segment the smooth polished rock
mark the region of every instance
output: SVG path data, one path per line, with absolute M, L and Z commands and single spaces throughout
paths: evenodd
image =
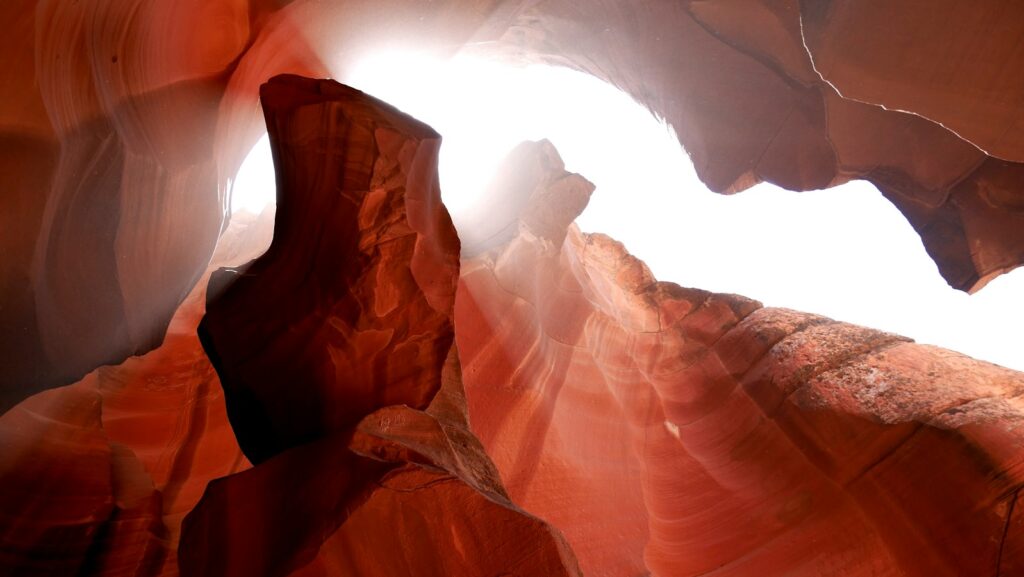
M 525 222 L 540 206 L 526 207 L 517 237 L 465 261 L 456 306 L 456 336 L 462 355 L 471 426 L 493 459 L 513 501 L 564 531 L 586 574 L 721 575 L 963 575 L 1021 571 L 1015 503 L 1024 455 L 1019 398 L 1024 392 L 1024 375 L 904 338 L 795 311 L 767 308 L 742 297 L 715 294 L 656 281 L 645 266 L 614 240 L 567 225 L 575 215 L 546 205 L 549 219 L 570 227 L 562 242 L 534 233 Z M 556 169 L 527 188 L 565 179 L 564 169 Z M 534 155 L 552 155 L 544 143 L 533 143 Z
M 93 6 L 49 0 L 12 0 L 0 8 L 0 20 L 9 24 L 0 45 L 0 150 L 5 150 L 0 238 L 6 256 L 0 272 L 0 358 L 8 368 L 0 375 L 0 407 L 6 409 L 35 392 L 76 381 L 93 369 L 157 347 L 175 310 L 205 270 L 223 225 L 228 182 L 261 132 L 258 86 L 280 72 L 345 79 L 362 57 L 391 44 L 444 58 L 461 49 L 528 62 L 570 66 L 615 84 L 671 125 L 703 181 L 714 191 L 733 194 L 764 180 L 795 191 L 824 188 L 859 178 L 871 181 L 908 217 L 949 284 L 971 292 L 1024 260 L 1020 203 L 1020 144 L 1017 139 L 1020 56 L 1013 41 L 1020 9 L 1007 0 L 987 0 L 956 6 L 946 0 L 922 19 L 914 1 L 858 3 L 743 0 L 648 3 L 619 0 L 585 5 L 565 0 L 528 4 L 487 0 L 356 2 L 273 1 L 153 2 L 117 0 Z

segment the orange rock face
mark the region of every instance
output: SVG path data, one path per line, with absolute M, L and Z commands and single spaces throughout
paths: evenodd
M 435 165 L 440 136 L 413 119 L 344 85 L 293 76 L 344 77 L 361 55 L 397 41 L 445 55 L 465 45 L 578 68 L 618 85 L 674 127 L 705 184 L 731 194 L 764 180 L 795 190 L 824 188 L 857 178 L 870 180 L 907 216 L 950 285 L 970 292 L 1024 261 L 1021 6 L 1002 0 L 972 2 L 697 0 L 681 2 L 319 1 L 11 0 L 0 5 L 0 248 L 0 575 L 187 575 L 1013 575 L 1024 574 L 1024 518 L 1017 503 L 1022 480 L 1022 374 L 884 333 L 660 281 L 611 238 L 582 234 L 571 224 L 593 189 L 583 177 L 566 172 L 550 143 L 526 143 L 514 152 L 498 181 L 498 218 L 459 241 L 440 200 Z M 273 145 L 280 194 L 273 245 L 256 261 L 269 241 L 270 215 L 226 218 L 228 181 L 263 128 L 260 101 Z
M 34 396 L 0 417 L 0 517 L 1 567 L 9 574 L 177 575 L 177 550 L 182 519 L 195 506 L 210 480 L 250 467 L 240 450 L 225 414 L 223 393 L 216 373 L 202 349 L 195 330 L 203 314 L 207 274 L 178 310 L 160 348 L 116 366 L 101 367 L 77 383 Z M 273 214 L 267 213 L 256 219 L 239 216 L 223 236 L 213 266 L 251 260 L 269 244 Z
M 1016 135 L 1019 56 L 1012 43 L 1021 8 L 1001 0 L 937 9 L 922 23 L 911 0 L 866 7 L 860 3 L 739 0 L 638 5 L 624 0 L 589 6 L 563 0 L 534 4 L 453 0 L 428 5 L 410 0 L 376 4 L 361 2 L 158 2 L 145 5 L 129 0 L 86 6 L 49 1 L 13 0 L 0 9 L 9 30 L 2 40 L 0 130 L 6 209 L 0 217 L 0 238 L 6 254 L 0 273 L 0 338 L 2 407 L 8 408 L 35 391 L 72 382 L 97 367 L 156 347 L 174 311 L 204 270 L 221 228 L 228 181 L 259 134 L 258 85 L 280 72 L 343 77 L 358 58 L 398 36 L 408 46 L 447 55 L 464 44 L 580 68 L 620 86 L 674 126 L 702 178 L 714 191 L 738 192 L 763 179 L 794 190 L 821 188 L 859 177 L 872 181 L 908 216 L 947 280 L 958 289 L 974 290 L 1024 260 L 1020 198 L 1021 150 Z
M 586 574 L 631 575 L 964 575 L 1020 572 L 1019 512 L 1014 513 L 1023 456 L 1018 396 L 1024 392 L 1023 375 L 888 334 L 783 309 L 764 309 L 754 301 L 656 282 L 644 266 L 608 237 L 564 231 L 576 213 L 555 208 L 549 196 L 560 196 L 564 208 L 589 195 L 589 184 L 550 159 L 557 156 L 546 142 L 531 149 L 552 169 L 526 186 L 530 199 L 513 240 L 464 261 L 455 322 L 472 425 L 498 468 L 512 498 L 565 532 Z M 546 227 L 533 220 L 542 205 L 548 207 Z

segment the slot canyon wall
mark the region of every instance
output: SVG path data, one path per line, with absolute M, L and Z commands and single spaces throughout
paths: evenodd
M 497 234 L 459 240 L 440 200 L 435 163 L 441 136 L 386 104 L 322 77 L 340 79 L 362 55 L 396 43 L 445 56 L 465 47 L 497 57 L 572 66 L 617 85 L 672 125 L 708 187 L 731 195 L 764 180 L 799 192 L 867 178 L 904 213 L 951 286 L 972 292 L 1024 259 L 1024 106 L 1024 8 L 1010 1 L 959 2 L 742 0 L 659 2 L 342 1 L 270 0 L 64 2 L 12 0 L 0 7 L 2 194 L 0 288 L 0 573 L 15 575 L 1024 575 L 1024 519 L 1017 504 L 1022 463 L 1022 374 L 880 332 L 656 280 L 614 240 L 573 227 L 594 187 L 565 169 L 549 142 L 523 143 L 502 171 L 522 176 L 501 190 L 510 205 Z M 253 217 L 226 214 L 228 181 L 266 125 L 278 173 L 278 210 Z

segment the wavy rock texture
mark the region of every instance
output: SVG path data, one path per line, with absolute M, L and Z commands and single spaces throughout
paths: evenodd
M 0 19 L 12 29 L 3 37 L 2 91 L 0 113 L 0 145 L 3 151 L 4 210 L 0 211 L 0 241 L 8 255 L 0 271 L 0 356 L 6 369 L 0 374 L 0 406 L 4 411 L 35 391 L 76 381 L 100 365 L 116 363 L 159 346 L 172 315 L 206 269 L 223 224 L 225 186 L 260 131 L 254 110 L 257 82 L 237 64 L 242 54 L 267 55 L 257 39 L 276 8 L 243 2 L 116 2 L 97 4 L 16 1 L 0 7 Z M 274 59 L 262 67 L 283 66 L 299 72 L 321 74 L 325 71 L 299 38 L 284 46 L 274 46 Z M 229 122 L 243 106 L 249 106 L 248 120 Z M 235 86 L 240 82 L 252 82 L 245 99 Z
M 371 495 L 324 544 L 316 560 L 295 574 L 304 576 L 333 575 L 372 576 L 411 575 L 437 576 L 462 575 L 581 575 L 574 554 L 558 530 L 514 505 L 501 484 L 501 479 L 476 437 L 469 430 L 457 354 L 453 348 L 445 367 L 442 388 L 425 412 L 394 406 L 373 413 L 360 422 L 349 446 L 354 453 L 396 465 L 375 484 Z
M 208 481 L 249 467 L 237 444 L 226 416 L 223 393 L 217 375 L 202 349 L 195 331 L 204 312 L 206 281 L 195 288 L 173 318 L 162 345 L 146 355 L 95 370 L 78 383 L 35 395 L 0 417 L 0 566 L 11 575 L 177 575 L 177 549 L 182 519 L 198 502 Z M 247 261 L 266 249 L 273 229 L 272 210 L 256 218 L 239 214 L 222 237 L 212 267 Z
M 278 171 L 279 197 L 274 239 L 267 253 L 242 270 L 220 270 L 212 284 L 231 285 L 212 297 L 199 331 L 223 383 L 229 416 L 242 448 L 257 466 L 210 484 L 203 498 L 186 520 L 179 558 L 186 575 L 282 575 L 301 569 L 303 574 L 392 575 L 578 575 L 575 558 L 558 531 L 512 505 L 479 442 L 468 431 L 451 320 L 459 267 L 459 240 L 440 196 L 436 164 L 441 139 L 433 130 L 372 97 L 334 82 L 280 75 L 264 86 L 261 95 Z
M 945 278 L 956 288 L 978 290 L 990 279 L 1019 265 L 1024 251 L 1021 188 L 1024 179 L 1024 140 L 1020 138 L 1021 114 L 1017 105 L 1024 92 L 1020 74 L 1005 71 L 1021 69 L 1024 59 L 1019 50 L 1006 50 L 1009 45 L 1018 44 L 1024 8 L 1013 2 L 995 1 L 976 7 L 947 2 L 930 5 L 927 15 L 921 14 L 913 1 L 856 3 L 841 1 L 826 3 L 802 2 L 802 34 L 817 73 L 849 102 L 869 103 L 893 118 L 906 117 L 907 135 L 914 135 L 909 151 L 922 160 L 905 159 L 882 174 L 868 176 L 913 223 Z M 946 164 L 929 170 L 934 176 L 949 175 L 941 181 L 916 177 L 911 167 L 930 165 L 929 156 Z
M 279 195 L 274 241 L 266 255 L 242 269 L 217 272 L 212 282 L 231 286 L 223 294 L 214 296 L 199 331 L 223 381 L 232 423 L 247 454 L 257 462 L 293 446 L 351 428 L 373 410 L 398 403 L 424 409 L 439 388 L 441 370 L 452 341 L 450 313 L 458 271 L 458 238 L 440 199 L 436 167 L 440 138 L 432 129 L 359 92 L 332 82 L 282 75 L 264 86 L 261 96 L 278 171 Z
M 765 308 L 753 301 L 656 282 L 644 265 L 607 236 L 582 234 L 570 223 L 590 195 L 590 183 L 564 171 L 550 145 L 541 141 L 529 149 L 550 170 L 525 186 L 527 202 L 515 238 L 465 261 L 456 308 L 456 326 L 471 421 L 515 501 L 564 531 L 587 575 L 1012 575 L 1024 571 L 1020 512 L 1014 506 L 1022 479 L 1021 403 L 1024 375 L 940 349 L 914 344 L 903 338 L 790 310 Z M 534 166 L 522 148 L 512 160 Z
M 78 2 L 13 0 L 0 4 L 0 247 L 0 573 L 158 575 L 184 574 L 431 575 L 517 574 L 666 575 L 1012 575 L 1024 573 L 1024 522 L 1016 502 L 1021 483 L 1020 374 L 865 329 L 656 281 L 614 241 L 569 226 L 592 190 L 583 178 L 566 173 L 549 144 L 526 145 L 507 170 L 505 218 L 468 243 L 452 325 L 459 247 L 436 195 L 436 134 L 414 121 L 337 85 L 291 77 L 271 85 L 290 110 L 274 124 L 276 163 L 287 173 L 275 247 L 263 260 L 215 278 L 204 338 L 214 364 L 203 355 L 195 335 L 215 243 L 222 247 L 213 268 L 255 256 L 226 223 L 227 182 L 262 131 L 257 87 L 279 73 L 343 78 L 364 53 L 396 43 L 445 56 L 465 45 L 499 55 L 576 67 L 618 85 L 673 126 L 709 188 L 731 194 L 764 180 L 799 191 L 867 178 L 905 214 L 950 285 L 971 292 L 1024 260 L 1019 29 L 1023 7 L 1007 0 L 973 2 L 698 0 L 665 3 L 605 0 L 591 2 L 223 0 Z M 349 123 L 324 111 L 348 108 L 374 121 Z
M 623 88 L 674 127 L 703 180 L 712 190 L 735 193 L 763 179 L 794 190 L 819 189 L 859 177 L 872 181 L 910 220 L 951 286 L 970 291 L 1021 263 L 1024 253 L 1019 130 L 1020 57 L 1015 40 L 1023 9 L 1015 2 L 992 0 L 962 4 L 943 2 L 923 18 L 917 2 L 820 2 L 733 0 L 662 3 L 605 0 L 584 4 L 562 0 L 529 3 L 476 0 L 361 2 L 229 0 L 179 2 L 128 0 L 91 4 L 36 0 L 11 0 L 0 9 L 7 30 L 2 41 L 0 136 L 5 211 L 0 211 L 4 263 L 0 265 L 2 406 L 5 410 L 36 391 L 74 381 L 97 366 L 155 348 L 176 308 L 205 269 L 221 227 L 227 182 L 262 129 L 256 104 L 258 85 L 279 72 L 343 78 L 361 56 L 398 38 L 407 47 L 446 56 L 462 45 L 580 68 Z

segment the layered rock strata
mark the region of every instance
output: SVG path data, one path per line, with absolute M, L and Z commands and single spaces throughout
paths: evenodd
M 1000 0 L 954 3 L 735 0 L 668 3 L 480 2 L 71 2 L 14 0 L 1 5 L 0 136 L 4 210 L 0 210 L 0 411 L 0 567 L 13 574 L 176 574 L 225 574 L 576 574 L 622 575 L 777 574 L 1013 575 L 1024 572 L 1019 506 L 1021 375 L 882 333 L 659 282 L 610 238 L 581 234 L 568 224 L 585 203 L 590 185 L 561 169 L 550 146 L 524 155 L 546 169 L 519 191 L 523 215 L 468 251 L 452 322 L 457 246 L 431 180 L 437 136 L 423 126 L 335 85 L 291 78 L 276 84 L 296 120 L 276 125 L 278 162 L 289 175 L 277 246 L 226 291 L 222 273 L 204 338 L 224 379 L 230 425 L 218 379 L 195 337 L 211 252 L 224 231 L 227 182 L 261 129 L 256 88 L 278 72 L 344 76 L 358 57 L 393 38 L 444 55 L 467 43 L 531 61 L 574 66 L 620 86 L 673 126 L 709 188 L 732 194 L 763 180 L 801 191 L 865 177 L 903 211 L 952 286 L 971 291 L 1022 262 L 1019 4 Z M 323 114 L 358 102 L 390 129 L 366 130 Z
M 261 130 L 257 101 L 259 85 L 279 72 L 344 78 L 363 54 L 396 46 L 446 57 L 465 45 L 473 50 L 575 67 L 621 87 L 673 127 L 710 189 L 732 194 L 763 180 L 794 190 L 824 188 L 855 178 L 869 179 L 907 216 L 950 285 L 970 292 L 1022 262 L 1024 247 L 1021 183 L 1019 23 L 1024 17 L 1020 3 L 999 0 L 921 6 L 913 1 L 692 0 L 669 3 L 543 1 L 344 2 L 244 0 L 75 3 L 51 0 L 13 0 L 0 7 L 0 21 L 7 24 L 0 46 L 0 155 L 4 209 L 0 213 L 0 243 L 6 254 L 0 266 L 0 406 L 5 410 L 37 391 L 73 382 L 95 368 L 157 347 L 173 314 L 206 267 L 225 218 L 227 183 Z
M 644 265 L 611 238 L 579 232 L 571 223 L 593 189 L 584 179 L 565 171 L 551 145 L 541 141 L 514 155 L 526 173 L 539 164 L 550 168 L 518 192 L 526 201 L 513 239 L 464 261 L 455 317 L 472 428 L 492 457 L 513 500 L 563 530 L 587 575 L 1013 575 L 1023 571 L 1024 523 L 1016 503 L 1022 480 L 1024 375 L 893 335 L 789 310 L 768 308 L 740 296 L 715 294 L 656 281 Z
M 196 331 L 205 309 L 207 273 L 175 314 L 161 347 L 115 366 L 100 367 L 75 384 L 37 394 L 0 417 L 0 567 L 6 575 L 177 575 L 177 552 L 183 518 L 195 506 L 211 480 L 249 467 L 227 419 L 221 382 L 201 347 Z M 272 210 L 257 217 L 238 215 L 222 236 L 211 268 L 250 261 L 267 247 L 273 228 Z
M 213 482 L 186 521 L 179 559 L 188 575 L 284 575 L 300 569 L 303 574 L 408 575 L 579 575 L 574 555 L 557 530 L 513 505 L 480 444 L 468 430 L 452 317 L 459 266 L 459 241 L 440 196 L 436 169 L 440 138 L 432 129 L 377 100 L 337 83 L 281 75 L 262 87 L 261 97 L 278 172 L 279 195 L 274 241 L 266 254 L 240 270 L 220 270 L 211 283 L 227 287 L 212 295 L 199 333 L 224 385 L 228 414 L 243 450 L 256 465 L 252 469 Z

